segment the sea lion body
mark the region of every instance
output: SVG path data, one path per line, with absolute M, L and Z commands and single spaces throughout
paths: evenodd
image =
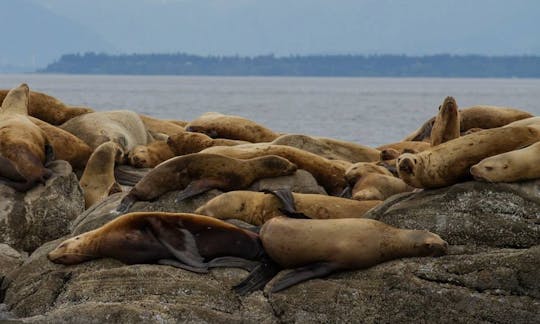
M 232 146 L 250 143 L 245 141 L 225 139 L 218 138 L 214 139 L 205 134 L 201 133 L 191 132 L 183 132 L 185 133 L 180 133 L 170 136 L 167 143 L 176 156 L 200 152 L 205 149 L 214 146 Z
M 394 175 L 386 168 L 375 163 L 371 162 L 360 162 L 354 164 L 346 170 L 345 174 L 346 180 L 347 178 L 348 183 L 353 185 L 361 178 L 366 175 L 370 173 L 375 173 L 390 176 Z
M 128 164 L 138 168 L 152 168 L 165 161 L 175 156 L 176 156 L 166 141 L 156 141 L 146 145 L 141 145 L 137 146 L 131 150 L 128 154 Z
M 403 154 L 398 159 L 398 171 L 400 178 L 413 187 L 422 188 L 436 188 L 455 184 L 470 177 L 469 168 L 487 157 L 511 151 L 531 144 L 540 140 L 540 130 L 533 127 L 502 127 L 484 130 L 460 137 L 417 154 Z
M 160 133 L 165 134 L 168 136 L 172 136 L 172 135 L 185 132 L 184 127 L 174 123 L 142 114 L 139 114 L 139 116 L 146 128 L 148 130 L 154 133 Z
M 345 173 L 345 164 L 327 159 L 312 153 L 293 147 L 282 145 L 275 145 L 267 143 L 259 143 L 255 144 L 247 144 L 228 147 L 220 146 L 210 147 L 200 152 L 219 154 L 241 159 L 246 159 L 268 155 L 277 155 L 285 158 L 298 166 L 299 169 L 303 169 L 311 173 L 322 186 L 332 195 L 339 195 L 346 186 Z
M 418 153 L 430 148 L 431 144 L 427 142 L 421 141 L 404 141 L 382 145 L 376 148 L 382 152 L 388 149 L 393 149 L 399 152 L 399 154 L 408 153 Z
M 400 193 L 413 191 L 414 188 L 409 186 L 402 180 L 391 175 L 387 175 L 378 173 L 371 173 L 362 177 L 357 181 L 352 190 L 352 199 L 359 200 L 376 200 L 383 201 L 393 195 Z
M 540 178 L 540 141 L 525 148 L 504 153 L 486 158 L 471 167 L 470 172 L 476 180 L 491 182 L 511 182 L 534 179 Z
M 431 146 L 435 146 L 453 139 L 460 136 L 460 121 L 458 107 L 456 102 L 453 97 L 446 97 L 442 104 L 439 108 L 439 112 L 436 117 L 432 128 L 431 135 Z
M 233 225 L 214 218 L 199 215 L 180 213 L 148 212 L 137 212 L 123 215 L 97 229 L 81 234 L 65 241 L 47 255 L 52 262 L 68 265 L 76 264 L 93 259 L 111 257 L 127 264 L 154 263 L 164 259 L 176 259 L 185 265 L 200 269 L 204 266 L 203 262 L 222 256 L 234 256 L 247 259 L 256 259 L 262 252 L 257 235 L 239 228 Z
M 271 142 L 279 136 L 269 129 L 253 121 L 238 116 L 228 115 L 224 115 L 219 113 L 211 112 L 202 115 L 188 124 L 185 129 L 188 131 L 203 133 L 213 138 L 221 138 L 248 141 L 253 143 L 266 142 Z
M 229 219 L 239 219 L 245 222 L 255 225 L 261 225 L 270 219 L 276 217 L 284 215 L 281 210 L 284 206 L 278 198 L 272 194 L 249 191 L 231 191 L 215 197 L 202 206 L 197 209 L 195 213 L 209 216 L 224 220 Z M 307 194 L 293 193 L 295 207 L 296 211 L 314 219 L 351 218 L 357 218 L 362 217 L 370 209 L 381 203 L 380 201 L 366 201 L 362 202 L 344 198 L 315 194 Z

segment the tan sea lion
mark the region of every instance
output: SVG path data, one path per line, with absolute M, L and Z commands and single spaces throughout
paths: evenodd
M 30 91 L 29 96 L 28 115 L 39 119 L 53 125 L 60 125 L 72 118 L 86 113 L 93 112 L 92 108 L 84 107 L 68 106 L 57 99 L 46 94 L 34 91 Z M 5 98 L 9 90 L 0 90 L 0 102 Z
M 177 120 L 167 119 L 169 120 L 164 120 L 166 121 L 181 127 L 185 129 L 185 127 L 189 122 L 181 120 Z
M 106 142 L 111 141 L 118 143 L 123 149 L 125 154 L 138 145 L 145 145 L 151 143 L 153 139 L 138 114 L 134 112 L 125 110 L 109 111 L 89 113 L 75 117 L 60 126 L 64 130 L 68 131 L 81 139 L 93 149 Z
M 147 129 L 152 132 L 166 134 L 167 136 L 171 136 L 175 134 L 185 132 L 184 127 L 168 121 L 156 118 L 142 114 L 138 114 Z
M 408 185 L 402 180 L 391 175 L 388 175 L 376 173 L 369 173 L 358 180 L 352 189 L 352 199 L 359 200 L 378 200 L 383 201 L 393 195 L 400 193 L 413 191 L 414 188 Z
M 294 147 L 264 143 L 248 144 L 228 147 L 220 146 L 210 147 L 200 152 L 207 153 L 221 154 L 223 155 L 241 159 L 246 159 L 268 155 L 275 155 L 282 156 L 298 166 L 299 169 L 303 169 L 309 172 L 316 178 L 318 183 L 323 186 L 328 193 L 332 195 L 339 195 L 346 186 L 345 176 L 345 167 L 343 163 L 330 160 L 317 155 Z
M 84 194 L 85 202 L 85 208 L 87 209 L 91 206 L 101 201 L 113 193 L 122 191 L 115 179 L 114 171 L 115 161 L 119 161 L 123 160 L 123 152 L 121 147 L 115 142 L 106 142 L 96 148 L 90 157 L 79 182 Z
M 146 145 L 141 145 L 137 146 L 130 151 L 127 158 L 128 164 L 138 168 L 152 168 L 176 155 L 171 149 L 167 142 L 163 141 L 156 141 Z
M 353 185 L 362 177 L 370 173 L 375 173 L 390 176 L 394 176 L 388 169 L 373 162 L 360 162 L 354 164 L 346 170 L 345 175 L 346 179 L 348 183 Z
M 381 203 L 381 201 L 360 201 L 324 195 L 292 193 L 292 200 L 285 203 L 273 194 L 249 191 L 231 191 L 220 195 L 212 199 L 198 209 L 193 213 L 205 215 L 225 220 L 228 219 L 239 219 L 245 222 L 255 225 L 262 225 L 271 218 L 284 215 L 282 209 L 289 208 L 293 208 L 295 212 L 301 213 L 310 218 L 317 219 L 348 218 L 357 218 L 362 217 L 370 209 Z
M 257 234 L 249 232 L 231 224 L 214 218 L 198 215 L 182 213 L 147 212 L 137 212 L 123 215 L 97 229 L 81 234 L 65 241 L 47 255 L 52 262 L 68 265 L 76 264 L 93 259 L 111 257 L 127 264 L 154 263 L 172 265 L 187 270 L 202 273 L 208 272 L 208 268 L 219 266 L 239 266 L 237 262 L 240 258 L 254 260 L 258 258 L 264 253 Z M 230 256 L 235 258 L 225 258 Z
M 267 128 L 253 121 L 237 116 L 219 114 L 221 113 L 210 112 L 202 115 L 188 124 L 185 129 L 187 131 L 203 133 L 213 138 L 222 138 L 240 140 L 256 143 L 263 142 L 270 142 L 277 138 L 279 135 Z
M 446 253 L 448 244 L 437 235 L 427 231 L 399 229 L 375 220 L 367 219 L 332 219 L 318 220 L 294 219 L 283 217 L 276 217 L 271 219 L 262 226 L 260 233 L 260 238 L 266 252 L 273 261 L 283 268 L 294 268 L 294 270 L 279 278 L 270 291 L 277 292 L 309 279 L 323 277 L 339 270 L 350 270 L 367 268 L 383 262 L 399 258 L 427 256 L 440 256 Z M 256 270 L 241 283 L 235 287 L 236 292 L 243 293 L 251 290 L 251 287 L 265 284 L 273 274 L 264 275 Z
M 531 144 L 540 140 L 540 129 L 524 126 L 518 127 L 502 127 L 484 130 L 460 137 L 417 154 L 403 154 L 398 159 L 398 171 L 400 178 L 410 185 L 419 188 L 434 188 L 448 186 L 470 178 L 469 168 L 473 165 L 488 157 L 517 149 Z
M 331 160 L 344 160 L 352 163 L 363 162 L 378 161 L 380 154 L 379 150 L 369 147 L 353 143 L 329 138 L 317 137 L 312 137 L 300 134 L 285 134 L 275 139 L 271 144 L 280 145 L 292 146 L 318 155 Z
M 504 153 L 486 158 L 471 167 L 470 172 L 476 180 L 491 182 L 513 182 L 540 178 L 540 141 L 525 148 Z
M 170 136 L 167 143 L 176 156 L 200 152 L 204 149 L 214 146 L 232 146 L 249 143 L 249 142 L 237 140 L 223 139 L 217 138 L 213 139 L 207 135 L 202 133 L 190 132 L 183 132 L 185 133 L 180 133 Z
M 441 106 L 439 106 L 439 111 L 436 117 L 432 128 L 431 135 L 431 146 L 435 146 L 453 139 L 460 136 L 460 121 L 458 107 L 456 102 L 453 97 L 446 97 L 443 102 Z
M 430 148 L 431 144 L 427 142 L 421 141 L 401 141 L 403 142 L 398 142 L 382 145 L 376 148 L 381 152 L 388 149 L 392 149 L 397 150 L 400 154 L 407 153 L 418 153 Z
M 0 174 L 1 182 L 13 188 L 18 191 L 26 191 L 33 187 L 36 183 L 44 183 L 52 174 L 50 170 L 44 167 L 47 160 L 51 160 L 53 157 L 47 138 L 44 132 L 28 118 L 28 106 L 29 88 L 25 83 L 9 91 L 5 97 L 0 108 Z
M 531 118 L 527 118 L 516 121 L 506 125 L 503 127 L 522 126 L 533 126 L 540 125 L 540 117 L 529 117 Z
M 153 200 L 167 192 L 175 190 L 184 190 L 178 195 L 177 200 L 182 200 L 215 188 L 227 191 L 246 188 L 257 179 L 287 175 L 293 174 L 297 167 L 286 159 L 274 155 L 242 160 L 216 154 L 202 153 L 195 153 L 170 159 L 158 165 L 139 181 L 122 201 L 118 209 L 119 213 L 127 211 L 134 201 L 141 200 L 146 201 Z

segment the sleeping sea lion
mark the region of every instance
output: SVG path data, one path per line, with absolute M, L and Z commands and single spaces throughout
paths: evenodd
M 146 145 L 141 145 L 137 146 L 130 151 L 129 151 L 127 159 L 129 165 L 139 168 L 152 168 L 176 155 L 171 149 L 167 141 L 156 141 Z
M 205 134 L 201 133 L 191 132 L 185 132 L 173 135 L 168 138 L 167 143 L 172 151 L 177 156 L 199 152 L 207 148 L 214 146 L 232 146 L 250 143 L 245 141 L 225 139 L 218 138 L 214 139 Z
M 358 180 L 352 189 L 352 199 L 359 200 L 365 200 L 369 201 L 374 200 L 384 201 L 391 196 L 400 193 L 413 191 L 414 188 L 408 185 L 402 180 L 391 175 L 376 173 L 369 173 Z

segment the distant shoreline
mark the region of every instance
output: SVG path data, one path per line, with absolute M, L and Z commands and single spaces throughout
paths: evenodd
M 230 56 L 201 56 L 185 54 L 143 54 L 115 55 L 88 53 L 63 55 L 59 60 L 36 72 L 43 73 L 110 75 L 162 75 L 207 76 L 277 76 L 300 77 L 429 77 L 452 78 L 540 78 L 540 56 L 493 56 L 471 55 L 440 55 L 418 56 L 392 55 L 318 55 L 278 57 L 270 55 L 252 57 Z

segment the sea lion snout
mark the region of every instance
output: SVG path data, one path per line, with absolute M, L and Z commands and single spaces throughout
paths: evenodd
M 407 157 L 400 157 L 398 160 L 398 169 L 401 173 L 402 172 L 409 174 L 414 175 L 414 168 L 415 164 L 413 159 L 411 157 L 405 156 Z

